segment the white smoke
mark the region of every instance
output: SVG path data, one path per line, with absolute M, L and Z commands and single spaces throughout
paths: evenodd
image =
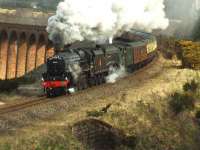
M 31 5 L 32 8 L 37 9 L 38 7 L 38 3 L 34 2 L 32 2 Z
M 122 78 L 127 75 L 125 67 L 121 65 L 119 68 L 115 68 L 111 66 L 109 69 L 109 74 L 106 78 L 106 82 L 109 83 L 115 83 L 118 79 Z
M 74 80 L 77 81 L 82 71 L 82 70 L 79 64 L 78 63 L 76 64 L 70 64 L 68 67 L 69 70 L 72 74 Z
M 106 41 L 110 38 L 112 38 L 117 35 L 120 35 L 123 31 L 127 31 L 131 29 L 131 28 L 143 30 L 150 31 L 154 29 L 165 29 L 168 25 L 168 20 L 165 16 L 163 0 L 65 0 L 64 2 L 60 2 L 57 7 L 57 11 L 55 16 L 50 17 L 48 21 L 47 32 L 48 30 L 50 40 L 54 41 L 55 35 L 59 35 L 63 40 L 63 44 L 69 44 L 78 41 L 88 40 L 93 41 Z

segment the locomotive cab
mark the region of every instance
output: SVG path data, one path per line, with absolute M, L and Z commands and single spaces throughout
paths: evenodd
M 65 70 L 65 62 L 63 58 L 59 56 L 53 56 L 55 57 L 48 58 L 47 61 L 46 68 L 46 72 L 42 74 L 42 85 L 44 89 L 45 94 L 49 97 L 58 95 L 63 94 L 65 94 L 68 89 L 69 85 L 69 82 L 66 71 Z

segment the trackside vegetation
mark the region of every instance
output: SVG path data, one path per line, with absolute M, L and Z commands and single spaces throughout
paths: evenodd
M 22 77 L 20 78 L 14 79 L 0 80 L 0 93 L 5 92 L 11 92 L 17 89 L 20 84 L 30 84 L 35 82 L 36 80 L 34 78 L 30 77 Z

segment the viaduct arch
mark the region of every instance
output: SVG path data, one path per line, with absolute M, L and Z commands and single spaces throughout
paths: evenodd
M 43 64 L 47 58 L 52 56 L 54 55 L 54 51 L 52 42 L 48 40 L 48 36 L 45 30 L 45 26 L 41 26 L 23 25 L 18 24 L 0 23 L 0 79 L 3 80 L 7 79 L 11 79 L 23 76 L 25 74 L 33 70 Z

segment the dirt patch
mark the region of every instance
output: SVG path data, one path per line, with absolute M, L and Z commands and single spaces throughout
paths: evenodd
M 119 129 L 114 127 L 107 123 L 103 121 L 95 119 L 87 119 L 78 122 L 72 127 L 72 131 L 75 137 L 84 144 L 88 146 L 90 149 L 99 150 L 104 150 L 102 149 L 108 150 L 112 150 L 121 149 L 118 147 L 124 146 L 128 146 L 128 147 L 133 149 L 135 145 L 136 137 L 132 136 L 129 137 L 125 135 L 123 131 Z
M 3 105 L 5 105 L 5 103 L 0 101 L 0 106 Z

